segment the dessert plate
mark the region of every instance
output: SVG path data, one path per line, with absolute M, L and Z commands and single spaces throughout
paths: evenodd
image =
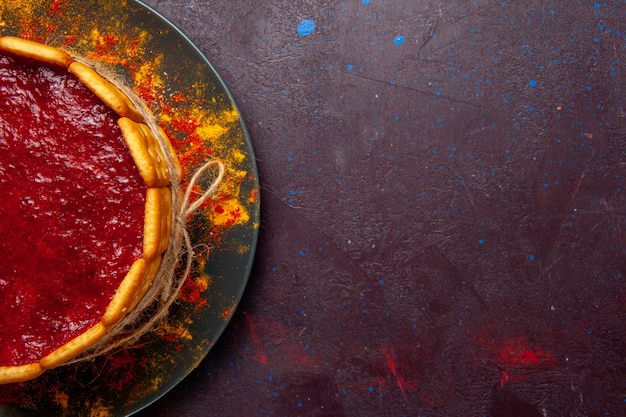
M 193 268 L 166 322 L 132 346 L 87 362 L 62 367 L 45 372 L 41 377 L 25 383 L 0 385 L 0 416 L 85 416 L 114 417 L 131 415 L 160 398 L 190 373 L 206 355 L 225 329 L 243 294 L 253 262 L 259 226 L 259 184 L 251 142 L 235 103 L 214 67 L 186 36 L 159 14 L 138 1 L 108 0 L 85 2 L 78 0 L 20 0 L 0 5 L 0 30 L 7 35 L 17 35 L 64 47 L 99 63 L 105 70 L 113 71 L 154 107 L 157 118 L 170 136 L 183 164 L 186 181 L 207 159 L 218 158 L 225 163 L 226 176 L 217 195 L 193 215 L 188 225 L 196 257 Z

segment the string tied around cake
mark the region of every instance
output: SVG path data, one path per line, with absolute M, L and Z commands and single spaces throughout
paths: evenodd
M 224 164 L 217 160 L 209 160 L 195 172 L 186 188 L 178 209 L 174 213 L 172 232 L 170 243 L 160 269 L 152 284 L 153 292 L 149 291 L 141 302 L 128 317 L 131 325 L 136 319 L 130 315 L 139 315 L 151 308 L 152 300 L 157 300 L 157 306 L 155 311 L 151 311 L 149 319 L 133 332 L 122 344 L 133 343 L 153 328 L 167 316 L 171 306 L 175 301 L 192 268 L 195 254 L 187 226 L 192 215 L 206 203 L 216 192 L 223 178 L 225 171 Z M 209 183 L 197 197 L 193 198 L 199 183 L 203 177 L 208 177 Z M 184 257 L 185 258 L 184 267 L 181 272 L 178 267 Z M 124 322 L 120 324 L 124 327 Z
M 165 320 L 172 306 L 178 300 L 178 295 L 193 267 L 193 261 L 196 256 L 191 237 L 187 228 L 191 218 L 217 191 L 225 173 L 224 164 L 218 160 L 209 160 L 198 169 L 191 178 L 180 199 L 180 187 L 177 182 L 172 184 L 173 205 L 178 208 L 173 213 L 172 231 L 168 248 L 165 253 L 160 267 L 149 289 L 135 308 L 131 311 L 97 344 L 84 354 L 72 360 L 68 364 L 91 360 L 111 352 L 131 346 L 146 334 L 152 331 Z M 198 195 L 198 190 L 200 181 L 209 182 Z
M 142 115 L 145 123 L 153 134 L 162 150 L 171 179 L 172 217 L 172 225 L 167 249 L 164 253 L 159 269 L 146 293 L 133 309 L 116 325 L 111 329 L 108 334 L 86 352 L 65 364 L 71 364 L 94 359 L 101 356 L 133 345 L 143 336 L 152 331 L 166 319 L 192 269 L 196 256 L 188 228 L 188 224 L 196 212 L 202 208 L 217 192 L 225 174 L 224 163 L 216 159 L 209 159 L 194 172 L 183 191 L 176 163 L 177 156 L 173 154 L 169 145 L 153 114 L 137 96 L 120 80 L 108 79 L 119 88 L 124 91 Z

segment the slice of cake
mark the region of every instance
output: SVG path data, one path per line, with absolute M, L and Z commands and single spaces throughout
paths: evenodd
M 0 384 L 33 379 L 46 370 L 65 363 L 99 342 L 140 302 L 156 275 L 170 239 L 172 216 L 171 174 L 166 159 L 176 158 L 166 140 L 128 96 L 92 68 L 62 50 L 19 38 L 0 36 L 0 242 L 2 253 L 0 263 Z

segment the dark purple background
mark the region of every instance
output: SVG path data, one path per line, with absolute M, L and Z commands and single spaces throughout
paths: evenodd
M 262 223 L 254 268 L 243 301 L 224 335 L 200 366 L 183 383 L 139 416 L 189 417 L 202 416 L 510 416 L 626 416 L 626 106 L 626 1 L 452 1 L 448 0 L 246 1 L 149 0 L 149 4 L 182 29 L 213 63 L 232 93 L 250 132 L 262 183 Z

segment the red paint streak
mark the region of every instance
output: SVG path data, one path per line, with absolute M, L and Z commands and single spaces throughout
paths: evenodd
M 407 389 L 413 389 L 416 387 L 416 383 L 413 382 L 404 377 L 400 372 L 401 365 L 398 360 L 396 355 L 395 355 L 393 346 L 385 345 L 380 350 L 382 354 L 385 359 L 385 363 L 387 367 L 391 373 L 404 399 L 408 401 L 407 393 Z
M 251 317 L 246 315 L 246 322 L 247 334 L 249 339 L 247 345 L 252 347 L 249 351 L 241 352 L 245 355 L 252 353 L 252 358 L 257 362 L 263 365 L 269 365 L 277 369 L 283 366 L 287 366 L 292 370 L 296 368 L 303 369 L 312 369 L 319 364 L 320 359 L 315 353 L 314 347 L 308 346 L 301 334 L 295 334 L 281 322 L 270 317 L 266 316 L 256 317 L 254 323 Z
M 499 346 L 497 352 L 497 361 L 503 365 L 513 367 L 527 367 L 548 364 L 552 365 L 556 363 L 556 359 L 551 352 L 540 349 L 534 349 L 530 347 L 525 337 L 518 337 L 520 338 L 505 340 Z
M 431 406 L 435 406 L 437 403 L 437 401 L 424 393 L 420 393 L 419 395 L 421 399 L 429 405 Z
M 384 378 L 385 377 L 379 376 L 375 379 L 377 379 L 378 387 L 378 393 L 382 395 L 383 394 L 384 394 L 387 390 L 388 381 Z
M 507 372 L 503 371 L 501 372 L 500 383 L 500 388 L 503 388 L 505 384 L 509 381 L 510 377 Z
M 259 363 L 263 365 L 268 365 L 268 360 L 263 348 L 262 342 L 256 331 L 255 325 L 250 315 L 246 315 L 246 325 L 248 329 L 248 333 L 252 339 L 252 344 L 255 348 L 256 352 L 254 359 Z
M 496 367 L 500 373 L 500 379 L 499 383 L 500 387 L 504 387 L 504 385 L 516 383 L 523 381 L 528 377 L 527 373 L 543 369 L 546 367 L 555 366 L 558 362 L 556 355 L 551 351 L 537 346 L 529 341 L 526 336 L 518 336 L 514 337 L 509 337 L 502 340 L 495 337 L 476 338 L 477 344 L 485 351 L 485 355 L 480 360 L 485 363 L 489 363 Z

